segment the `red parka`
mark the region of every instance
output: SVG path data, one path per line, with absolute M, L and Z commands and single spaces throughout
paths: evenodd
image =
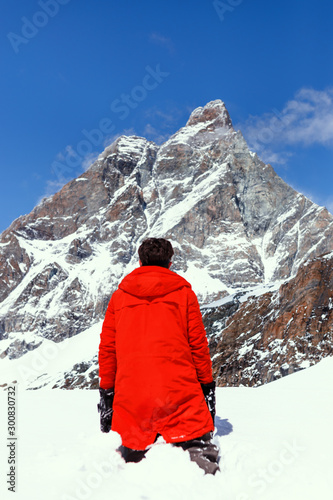
M 200 383 L 209 383 L 213 380 L 211 363 L 206 336 L 197 299 L 188 282 L 180 276 L 168 269 L 156 266 L 144 266 L 136 269 L 124 278 L 116 292 L 112 296 L 105 317 L 102 329 L 99 351 L 99 365 L 100 387 L 106 389 L 115 387 L 113 407 L 112 430 L 120 434 L 124 446 L 141 451 L 154 442 L 157 434 L 161 434 L 167 443 L 180 442 L 198 437 L 214 429 L 213 422 L 204 398 Z

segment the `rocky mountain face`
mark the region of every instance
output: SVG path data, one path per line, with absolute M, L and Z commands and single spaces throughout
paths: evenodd
M 256 295 L 251 292 L 230 297 L 229 301 L 217 307 L 203 309 L 204 322 L 209 335 L 210 348 L 213 362 L 214 377 L 220 386 L 258 386 L 312 365 L 322 358 L 333 354 L 333 253 L 310 260 L 301 266 L 295 277 L 281 285 L 278 290 L 270 291 Z
M 81 334 L 101 321 L 112 293 L 123 276 L 137 266 L 137 247 L 146 236 L 162 236 L 171 240 L 175 249 L 173 269 L 190 281 L 202 304 L 214 361 L 214 369 L 220 384 L 256 385 L 273 379 L 272 370 L 283 375 L 300 368 L 307 359 L 312 363 L 331 352 L 320 342 L 330 342 L 331 324 L 325 319 L 316 337 L 314 328 L 318 326 L 319 316 L 311 316 L 314 307 L 330 308 L 328 298 L 333 293 L 329 277 L 326 284 L 305 277 L 313 266 L 329 267 L 330 259 L 319 257 L 333 250 L 333 216 L 324 208 L 316 205 L 286 184 L 273 170 L 249 150 L 241 132 L 234 130 L 230 117 L 223 103 L 217 100 L 193 111 L 186 125 L 161 146 L 136 136 L 119 138 L 105 150 L 86 172 L 66 185 L 56 194 L 40 203 L 30 214 L 20 217 L 0 236 L 0 366 L 3 361 L 22 359 L 31 351 L 41 349 L 46 342 L 60 343 Z M 57 386 L 95 387 L 97 383 L 96 353 L 83 363 L 78 351 L 76 367 L 59 376 Z M 292 333 L 297 318 L 299 328 L 297 337 L 304 346 L 312 342 L 304 356 L 295 355 L 274 357 L 272 345 L 293 353 L 292 341 L 297 343 L 297 353 L 301 348 Z M 302 323 L 298 313 L 310 296 Z M 323 286 L 327 294 L 316 295 Z M 250 290 L 255 290 L 256 298 L 251 297 Z

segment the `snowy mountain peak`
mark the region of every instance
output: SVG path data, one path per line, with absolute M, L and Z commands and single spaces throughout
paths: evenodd
M 232 122 L 229 115 L 224 103 L 220 100 L 215 100 L 210 102 L 203 107 L 199 107 L 194 110 L 191 114 L 186 126 L 191 126 L 196 125 L 199 123 L 206 123 L 210 125 L 215 128 L 219 128 L 221 127 L 229 129 L 233 129 Z
M 0 349 L 0 357 L 12 358 L 22 356 L 37 348 L 40 342 L 61 342 L 90 328 L 103 318 L 110 296 L 124 275 L 138 265 L 137 248 L 144 237 L 161 236 L 170 239 L 175 249 L 173 269 L 191 283 L 202 305 L 243 291 L 290 279 L 296 275 L 301 265 L 313 258 L 333 251 L 333 217 L 287 185 L 273 170 L 250 151 L 240 132 L 235 132 L 224 103 L 217 99 L 193 111 L 186 125 L 161 146 L 138 136 L 120 136 L 101 153 L 97 161 L 84 174 L 68 183 L 51 198 L 40 204 L 29 214 L 18 218 L 0 237 L 0 340 L 4 349 Z M 274 337 L 277 331 L 270 327 L 269 332 Z M 90 382 L 96 384 L 95 371 Z M 300 287 L 305 287 L 304 281 L 300 280 Z
M 117 155 L 122 154 L 127 155 L 125 154 L 140 156 L 143 152 L 148 142 L 145 138 L 133 135 L 134 136 L 129 136 L 121 135 L 114 140 L 98 157 L 98 163 L 106 159 L 104 158 L 110 158 Z M 90 168 L 95 168 L 99 166 L 93 163 Z

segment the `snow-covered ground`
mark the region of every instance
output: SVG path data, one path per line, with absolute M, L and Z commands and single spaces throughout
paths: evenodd
M 99 429 L 99 418 L 96 408 L 99 392 L 81 390 L 67 391 L 44 389 L 29 391 L 17 384 L 17 440 L 15 446 L 16 462 L 16 494 L 7 490 L 6 475 L 9 471 L 8 457 L 10 452 L 7 436 L 7 391 L 0 392 L 0 499 L 15 498 L 19 500 L 72 500 L 76 499 L 109 500 L 201 500 L 205 498 L 211 500 L 303 500 L 310 499 L 327 500 L 332 498 L 333 484 L 332 466 L 333 460 L 333 436 L 332 432 L 333 404 L 332 378 L 333 372 L 333 356 L 323 360 L 315 366 L 259 388 L 218 388 L 217 395 L 216 441 L 221 449 L 221 472 L 213 476 L 204 475 L 195 463 L 190 462 L 186 452 L 163 443 L 155 445 L 149 452 L 146 459 L 138 464 L 125 464 L 115 451 L 121 440 L 116 433 L 102 434 Z
M 64 380 L 65 372 L 71 372 L 75 363 L 86 362 L 91 363 L 91 367 L 84 374 L 89 382 L 89 374 L 98 367 L 97 357 L 102 321 L 99 322 L 79 334 L 57 343 L 51 340 L 38 336 L 31 332 L 31 336 L 26 332 L 13 332 L 8 335 L 8 339 L 0 341 L 0 359 L 2 353 L 6 350 L 11 343 L 16 341 L 21 342 L 24 340 L 32 342 L 39 343 L 38 347 L 15 359 L 9 359 L 9 355 L 0 360 L 0 384 L 9 383 L 16 381 L 24 389 L 38 389 L 45 386 L 51 388 L 58 382 Z M 94 362 L 92 361 L 94 357 L 96 358 Z

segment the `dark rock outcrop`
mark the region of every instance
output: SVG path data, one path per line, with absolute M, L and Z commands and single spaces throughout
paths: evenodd
M 333 354 L 333 253 L 312 260 L 301 266 L 294 278 L 281 285 L 278 291 L 250 297 L 244 303 L 239 303 L 235 312 L 216 309 L 204 309 L 204 317 L 209 335 L 214 374 L 218 384 L 222 386 L 254 386 L 272 381 L 316 363 L 325 357 Z

